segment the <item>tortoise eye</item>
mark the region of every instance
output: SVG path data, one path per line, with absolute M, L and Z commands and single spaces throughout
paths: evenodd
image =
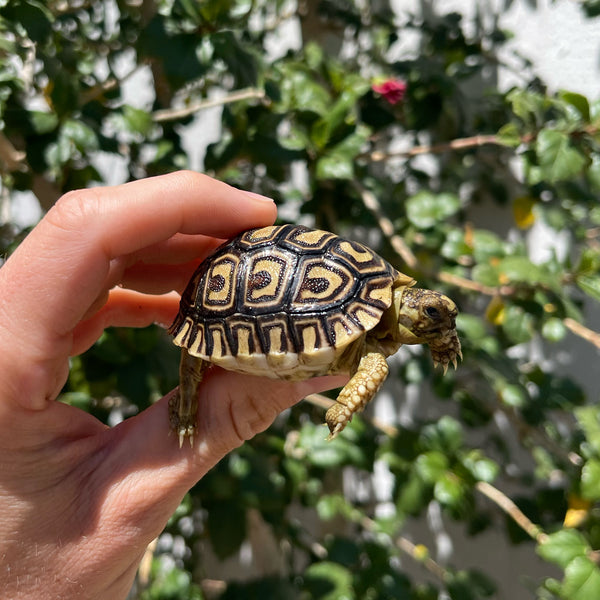
M 424 309 L 425 314 L 429 317 L 433 319 L 439 319 L 441 315 L 437 308 L 430 306 L 429 306 Z

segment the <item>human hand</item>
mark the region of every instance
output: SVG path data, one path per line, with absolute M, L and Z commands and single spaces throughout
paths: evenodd
M 109 188 L 96 188 L 70 193 L 59 200 L 0 270 L 0 538 L 0 598 L 74 598 L 83 599 L 125 598 L 147 544 L 160 532 L 186 492 L 228 452 L 270 425 L 277 414 L 308 394 L 341 385 L 345 378 L 327 377 L 292 384 L 210 369 L 201 388 L 198 429 L 194 448 L 179 449 L 176 435 L 168 436 L 167 396 L 150 408 L 110 429 L 87 413 L 55 400 L 67 378 L 69 357 L 87 350 L 107 326 L 144 326 L 157 322 L 168 326 L 177 312 L 179 297 L 170 290 L 182 290 L 196 265 L 223 239 L 249 228 L 271 224 L 276 214 L 274 203 L 193 172 L 181 172 Z

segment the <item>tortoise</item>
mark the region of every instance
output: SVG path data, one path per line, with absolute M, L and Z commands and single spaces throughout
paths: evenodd
M 435 366 L 441 365 L 445 373 L 450 363 L 456 368 L 457 358 L 463 356 L 455 325 L 457 307 L 452 300 L 438 292 L 414 287 L 415 279 L 398 271 L 369 248 L 326 231 L 289 224 L 252 229 L 223 244 L 197 268 L 182 295 L 179 312 L 169 330 L 175 344 L 182 348 L 179 392 L 170 399 L 169 412 L 171 428 L 179 435 L 180 447 L 187 436 L 192 444 L 196 426 L 198 388 L 205 371 L 212 363 L 228 370 L 287 380 L 300 380 L 322 375 L 344 373 L 352 376 L 325 417 L 332 439 L 343 430 L 355 412 L 362 410 L 380 388 L 388 373 L 387 357 L 393 354 L 404 344 L 428 344 Z

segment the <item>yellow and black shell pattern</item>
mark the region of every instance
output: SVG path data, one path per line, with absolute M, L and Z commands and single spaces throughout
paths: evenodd
M 365 246 L 328 232 L 295 225 L 282 225 L 250 230 L 225 243 L 197 268 L 182 296 L 179 313 L 169 330 L 176 345 L 186 348 L 190 354 L 230 370 L 284 379 L 299 379 L 332 372 L 330 367 L 343 350 L 376 326 L 392 303 L 393 285 L 400 275 L 390 264 Z

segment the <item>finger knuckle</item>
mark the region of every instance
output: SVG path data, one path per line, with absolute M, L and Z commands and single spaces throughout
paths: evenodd
M 60 198 L 49 211 L 47 215 L 47 220 L 60 229 L 75 230 L 79 230 L 96 219 L 101 215 L 102 195 L 100 188 L 89 188 L 91 189 L 69 191 Z

